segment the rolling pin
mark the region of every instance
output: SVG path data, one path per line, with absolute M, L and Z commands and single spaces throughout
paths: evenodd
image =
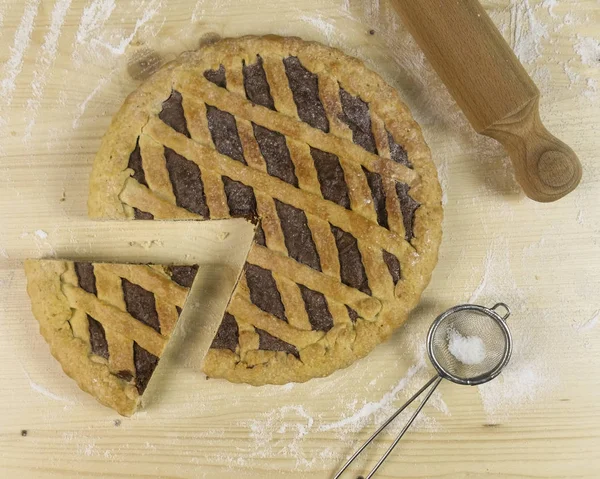
M 404 23 L 476 131 L 499 141 L 508 152 L 515 170 L 517 180 L 529 198 L 542 202 L 551 202 L 563 197 L 578 185 L 582 174 L 581 164 L 572 149 L 551 134 L 542 124 L 539 113 L 539 102 L 540 92 L 479 2 L 475 0 L 391 0 Z

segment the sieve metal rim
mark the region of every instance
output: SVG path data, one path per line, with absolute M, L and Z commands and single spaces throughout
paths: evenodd
M 491 309 L 480 305 L 472 304 L 462 304 L 449 309 L 437 317 L 430 327 L 427 337 L 427 350 L 430 361 L 440 376 L 457 384 L 475 386 L 485 383 L 497 377 L 508 362 L 512 353 L 512 337 L 509 329 L 505 322 L 510 314 L 510 310 L 506 304 L 502 303 L 497 303 Z M 473 311 L 477 311 L 494 319 L 501 329 L 504 336 L 506 347 L 502 358 L 498 364 L 488 373 L 472 378 L 467 379 L 459 377 L 445 370 L 440 364 L 433 351 L 433 337 L 442 321 L 450 315 L 464 310 Z M 500 306 L 504 307 L 507 312 L 503 317 L 498 314 L 495 309 Z

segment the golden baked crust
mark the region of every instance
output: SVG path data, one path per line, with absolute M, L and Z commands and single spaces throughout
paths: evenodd
M 435 265 L 441 237 L 441 192 L 434 165 L 420 130 L 396 91 L 358 60 L 326 46 L 293 38 L 266 36 L 224 40 L 187 54 L 162 68 L 127 98 L 104 137 L 90 180 L 89 215 L 94 218 L 189 219 L 227 218 L 237 216 L 258 217 L 260 238 L 252 246 L 240 280 L 233 293 L 221 329 L 203 363 L 207 375 L 250 384 L 283 383 L 324 376 L 357 360 L 390 335 L 415 307 Z M 277 143 L 283 135 L 292 173 L 275 172 L 258 138 L 257 128 Z M 186 181 L 194 175 L 198 195 L 186 200 L 173 166 L 176 161 L 187 166 Z M 228 123 L 234 147 L 218 136 L 209 117 L 216 112 Z M 317 105 L 307 113 L 300 104 L 311 84 L 318 87 Z M 313 243 L 307 257 L 286 228 L 305 238 L 300 243 Z M 165 118 L 163 111 L 174 106 L 182 112 L 178 123 Z M 235 204 L 243 195 L 256 209 L 239 213 Z M 259 95 L 249 82 L 250 68 L 258 75 Z M 305 84 L 293 86 L 292 69 Z M 311 113 L 323 113 L 315 122 Z M 266 293 L 256 287 L 264 282 Z M 358 118 L 366 108 L 367 118 Z
M 133 414 L 139 405 L 142 394 L 166 346 L 189 292 L 189 288 L 175 283 L 172 268 L 156 265 L 89 263 L 55 260 L 26 260 L 25 267 L 33 313 L 40 325 L 40 332 L 48 343 L 52 354 L 60 363 L 65 373 L 76 381 L 80 388 L 95 397 L 98 401 L 125 416 Z M 175 267 L 185 269 L 188 275 L 187 280 L 193 279 L 196 270 L 192 267 Z

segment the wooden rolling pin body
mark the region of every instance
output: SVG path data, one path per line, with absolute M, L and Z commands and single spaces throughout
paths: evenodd
M 547 131 L 540 119 L 538 105 L 540 92 L 483 8 L 477 0 L 392 0 L 405 24 L 477 132 L 494 138 L 500 142 L 509 153 L 516 172 L 517 179 L 528 196 L 534 200 L 546 202 L 557 200 L 573 190 L 580 181 L 582 172 L 580 163 L 573 151 Z

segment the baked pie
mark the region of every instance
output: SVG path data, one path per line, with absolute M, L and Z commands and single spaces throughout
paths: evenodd
M 426 286 L 436 262 L 441 236 L 441 191 L 431 157 L 420 130 L 396 91 L 358 60 L 332 48 L 294 38 L 269 36 L 227 39 L 183 55 L 159 70 L 127 98 L 104 138 L 93 167 L 88 207 L 92 219 L 197 220 L 243 218 L 255 224 L 255 239 L 203 365 L 206 375 L 255 385 L 278 384 L 325 376 L 365 355 L 405 321 Z M 138 390 L 131 384 L 132 395 L 136 401 Z M 70 291 L 76 286 L 60 283 Z
M 175 327 L 197 272 L 197 266 L 174 266 L 77 262 L 56 260 L 26 260 L 25 268 L 33 312 L 40 325 L 40 332 L 48 343 L 52 354 L 60 363 L 65 373 L 76 381 L 80 388 L 94 396 L 99 402 L 114 409 L 122 415 L 129 416 L 135 411 Z

